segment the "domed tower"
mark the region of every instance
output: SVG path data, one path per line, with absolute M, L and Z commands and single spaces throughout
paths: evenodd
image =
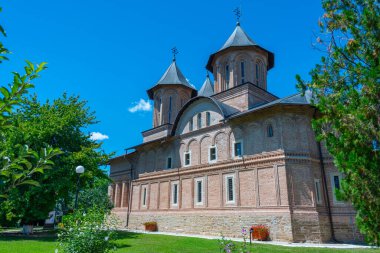
M 178 67 L 176 61 L 174 53 L 173 61 L 159 81 L 151 88 L 147 92 L 150 99 L 154 101 L 153 124 L 153 128 L 166 124 L 173 124 L 178 113 L 184 104 L 197 94 L 197 92 L 189 83 Z
M 232 106 L 239 110 L 245 110 L 257 104 L 271 101 L 278 98 L 267 92 L 267 73 L 274 65 L 274 54 L 258 45 L 254 40 L 250 38 L 247 34 L 241 27 L 239 20 L 233 32 L 221 48 L 215 53 L 210 56 L 206 68 L 213 73 L 214 79 L 214 88 L 215 98 Z M 229 90 L 228 95 L 231 100 L 237 93 L 246 95 L 234 100 L 240 100 L 241 103 L 229 102 L 221 95 L 216 95 L 219 93 L 224 93 Z M 247 88 L 246 93 L 233 88 L 243 86 Z

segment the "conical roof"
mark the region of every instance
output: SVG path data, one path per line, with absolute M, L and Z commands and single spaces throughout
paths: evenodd
M 156 84 L 156 85 L 149 89 L 147 92 L 150 99 L 153 99 L 153 90 L 159 86 L 166 85 L 182 85 L 187 87 L 195 91 L 195 90 L 190 84 L 180 70 L 176 63 L 176 60 L 173 60 L 171 64 L 160 79 Z
M 209 77 L 209 75 L 207 75 L 206 79 L 201 88 L 199 92 L 198 91 L 198 96 L 203 96 L 208 97 L 213 95 L 214 93 L 214 91 L 212 83 Z
M 245 32 L 241 27 L 239 23 L 238 23 L 235 29 L 228 39 L 222 47 L 218 52 L 223 50 L 229 47 L 238 46 L 253 46 L 257 45 Z
M 252 47 L 257 48 L 264 51 L 268 53 L 268 70 L 274 66 L 274 54 L 258 45 L 254 40 L 250 38 L 246 32 L 242 29 L 239 22 L 238 22 L 233 32 L 227 40 L 219 50 L 213 54 L 210 55 L 206 68 L 207 70 L 212 71 L 212 65 L 214 58 L 217 54 L 226 50 L 232 47 Z

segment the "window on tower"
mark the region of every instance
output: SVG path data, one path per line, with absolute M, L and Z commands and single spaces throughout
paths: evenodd
M 197 118 L 198 129 L 201 129 L 202 125 L 202 117 L 201 113 L 198 113 Z
M 168 119 L 168 123 L 171 123 L 172 107 L 172 98 L 170 95 L 169 100 L 169 104 Z
M 256 85 L 262 88 L 264 87 L 264 66 L 262 61 L 261 60 L 257 60 L 255 66 Z
M 243 60 L 240 65 L 241 73 L 241 84 L 245 83 L 245 64 Z
M 160 97 L 159 101 L 158 112 L 158 125 L 161 125 L 162 123 L 162 100 Z
M 226 65 L 225 70 L 225 90 L 229 89 L 229 84 L 230 76 L 229 65 Z

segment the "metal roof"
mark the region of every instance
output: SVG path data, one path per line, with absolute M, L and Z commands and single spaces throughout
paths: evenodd
M 212 72 L 212 63 L 215 56 L 215 55 L 228 49 L 232 47 L 254 47 L 264 51 L 268 53 L 268 63 L 267 70 L 271 69 L 274 65 L 274 54 L 258 45 L 254 40 L 250 38 L 247 34 L 241 27 L 239 22 L 238 22 L 233 32 L 224 44 L 218 51 L 213 54 L 210 55 L 208 62 L 206 66 L 206 69 Z
M 284 98 L 278 99 L 268 103 L 262 104 L 257 105 L 245 111 L 234 113 L 236 114 L 231 114 L 228 118 L 230 119 L 238 117 L 257 111 L 271 107 L 277 105 L 311 105 L 310 93 L 306 93 L 305 95 L 300 94 L 302 93 L 298 93 Z
M 149 89 L 147 92 L 150 99 L 153 99 L 153 90 L 157 87 L 163 85 L 183 85 L 195 91 L 195 88 L 190 85 L 192 84 L 190 84 L 182 73 L 177 65 L 175 60 L 173 60 L 171 64 L 160 79 L 156 84 L 156 85 Z
M 203 96 L 208 97 L 214 94 L 213 84 L 212 83 L 209 77 L 209 75 L 207 75 L 206 79 L 201 88 L 199 92 L 198 91 L 198 96 Z
M 235 29 L 223 46 L 219 50 L 218 52 L 223 50 L 229 47 L 236 46 L 253 46 L 257 45 L 245 32 L 240 26 L 240 24 L 238 23 Z

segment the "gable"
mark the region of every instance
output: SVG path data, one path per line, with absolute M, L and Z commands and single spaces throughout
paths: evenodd
M 186 104 L 178 115 L 175 123 L 173 129 L 174 135 L 181 135 L 186 133 L 191 132 L 190 122 L 192 119 L 193 125 L 193 131 L 199 130 L 198 119 L 200 119 L 201 124 L 201 128 L 205 128 L 217 124 L 224 119 L 224 114 L 220 106 L 212 99 L 208 97 L 197 97 Z M 207 114 L 210 117 L 209 122 L 210 123 L 208 126 L 208 118 Z

